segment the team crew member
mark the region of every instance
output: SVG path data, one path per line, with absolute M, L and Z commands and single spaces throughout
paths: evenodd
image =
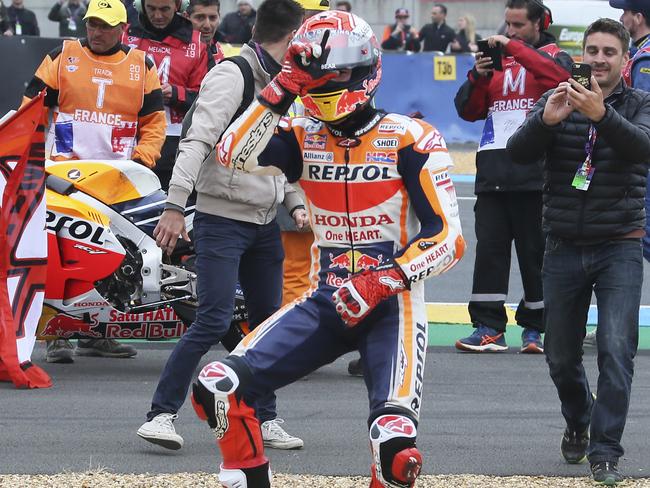
M 220 21 L 220 0 L 191 0 L 186 13 L 187 16 L 192 23 L 194 30 L 200 32 L 201 41 L 207 45 L 210 53 L 213 57 L 216 64 L 224 58 L 224 54 L 219 43 L 217 42 L 216 38 Z
M 121 44 L 120 40 L 126 25 L 126 11 L 120 0 L 92 0 L 85 15 L 88 38 L 81 40 L 65 40 L 61 47 L 55 49 L 46 56 L 26 89 L 24 103 L 47 87 L 45 103 L 52 113 L 52 120 L 46 142 L 46 152 L 52 160 L 89 159 L 132 159 L 150 167 L 154 166 L 164 140 L 165 124 L 161 89 L 155 67 L 142 52 Z M 136 354 L 134 347 L 109 339 L 78 340 L 77 354 L 113 357 L 129 357 Z M 47 362 L 72 362 L 73 347 L 68 340 L 48 341 Z
M 186 10 L 188 0 L 136 0 L 134 3 L 139 13 L 139 24 L 131 25 L 122 40 L 131 47 L 144 51 L 156 64 L 161 85 L 167 120 L 167 137 L 163 146 L 161 155 L 154 170 L 160 179 L 162 188 L 167 191 L 177 150 L 183 117 L 196 98 L 202 79 L 214 64 L 213 58 L 208 51 L 207 47 L 200 39 L 201 34 L 193 30 L 192 23 L 180 14 Z
M 521 352 L 543 353 L 541 334 L 543 330 L 543 300 L 541 274 L 544 247 L 541 226 L 542 196 L 542 179 L 541 165 L 521 165 L 510 159 L 505 150 L 507 140 L 523 121 L 526 114 L 543 93 L 568 78 L 572 59 L 555 45 L 554 39 L 546 30 L 551 22 L 551 12 L 538 0 L 508 0 L 505 12 L 507 36 L 497 35 L 487 38 L 491 46 L 501 45 L 503 50 L 502 71 L 493 70 L 491 58 L 479 52 L 475 65 L 456 95 L 456 108 L 461 118 L 471 121 L 486 119 L 476 158 L 477 173 L 475 187 L 477 198 L 474 210 L 477 241 L 472 290 L 468 311 L 475 328 L 474 334 L 455 342 L 459 350 L 481 352 L 498 352 L 507 350 L 504 334 L 507 320 L 504 304 L 507 296 L 512 244 L 514 239 L 524 291 L 515 316 L 517 323 L 523 327 Z
M 244 174 L 216 164 L 214 148 L 228 124 L 252 102 L 255 93 L 259 93 L 281 68 L 280 63 L 296 30 L 301 26 L 303 9 L 294 0 L 264 0 L 258 11 L 253 40 L 242 47 L 240 56 L 225 60 L 210 71 L 204 80 L 194 109 L 188 116 L 189 127 L 179 146 L 179 152 L 170 185 L 166 207 L 154 232 L 157 244 L 170 254 L 181 234 L 188 240 L 183 213 L 189 196 L 195 188 L 197 197 L 194 221 L 194 242 L 196 254 L 198 308 L 195 321 L 175 346 L 161 375 L 145 422 L 136 433 L 143 439 L 170 449 L 180 449 L 185 441 L 175 430 L 173 423 L 186 398 L 195 370 L 204 354 L 221 341 L 228 349 L 234 349 L 238 341 L 231 342 L 227 334 L 233 316 L 234 294 L 238 278 L 244 294 L 250 328 L 254 328 L 278 310 L 281 303 L 283 250 L 275 215 L 282 203 L 300 226 L 308 219 L 296 192 L 283 175 L 262 177 Z M 281 449 L 294 449 L 303 447 L 302 439 L 289 435 L 282 427 L 283 420 L 277 418 L 276 399 L 273 391 L 257 401 L 256 412 L 260 422 L 265 446 Z
M 643 0 L 610 0 L 609 4 L 615 8 L 623 9 L 623 13 L 620 18 L 621 22 L 629 32 L 632 40 L 630 51 L 630 59 L 623 71 L 624 79 L 629 86 L 650 92 L 650 4 Z M 646 234 L 643 240 L 643 253 L 646 260 L 650 261 L 650 218 L 646 223 Z M 650 185 L 646 193 L 646 215 L 650 214 Z
M 259 94 L 258 100 L 226 131 L 217 149 L 219 161 L 229 167 L 262 174 L 284 172 L 291 181 L 299 181 L 305 193 L 316 244 L 313 254 L 312 287 L 309 294 L 275 314 L 244 339 L 232 355 L 203 367 L 192 394 L 195 410 L 215 431 L 223 457 L 219 478 L 226 487 L 246 486 L 258 488 L 270 486 L 269 467 L 250 401 L 294 381 L 354 349 L 360 351 L 369 390 L 373 487 L 413 487 L 423 461 L 415 442 L 421 399 L 427 334 L 423 279 L 447 271 L 465 252 L 454 188 L 447 171 L 451 163 L 443 137 L 430 125 L 408 117 L 375 110 L 370 103 L 381 78 L 380 48 L 368 23 L 350 13 L 333 11 L 315 15 L 304 23 L 290 47 L 281 73 Z M 282 119 L 296 96 L 300 94 L 309 118 Z M 325 72 L 320 69 L 325 62 L 333 71 Z

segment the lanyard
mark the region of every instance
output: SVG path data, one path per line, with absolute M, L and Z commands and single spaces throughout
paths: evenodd
M 585 160 L 578 168 L 572 182 L 572 186 L 576 189 L 582 191 L 587 191 L 590 185 L 595 169 L 592 165 L 592 158 L 597 138 L 597 131 L 592 123 L 589 128 L 588 140 L 585 146 L 586 157 Z
M 597 138 L 597 133 L 596 129 L 592 123 L 589 128 L 588 136 L 588 140 L 585 146 L 586 158 L 584 164 L 587 168 L 591 168 L 592 157 L 596 142 Z

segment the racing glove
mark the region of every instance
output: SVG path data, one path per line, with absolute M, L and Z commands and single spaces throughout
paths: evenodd
M 287 113 L 296 96 L 303 96 L 313 89 L 321 86 L 338 75 L 338 71 L 326 71 L 321 68 L 326 62 L 330 49 L 325 47 L 329 36 L 329 29 L 324 33 L 321 44 L 300 42 L 293 42 L 287 51 L 281 72 L 262 90 L 258 96 L 259 102 L 281 116 Z
M 354 275 L 332 294 L 332 298 L 337 312 L 344 322 L 350 327 L 354 327 L 366 317 L 380 302 L 409 288 L 407 279 L 403 272 L 398 266 L 392 264 L 387 267 L 368 270 Z

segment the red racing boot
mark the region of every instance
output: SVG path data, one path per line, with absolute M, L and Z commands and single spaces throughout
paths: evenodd
M 370 488 L 414 488 L 415 482 L 421 471 L 422 465 L 422 456 L 417 448 L 413 447 L 401 451 L 396 454 L 393 460 L 390 476 L 391 480 L 380 481 L 377 475 L 376 465 L 373 464 L 371 468 L 371 479 Z

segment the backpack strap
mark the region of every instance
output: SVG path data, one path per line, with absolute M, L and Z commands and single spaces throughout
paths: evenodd
M 235 63 L 239 68 L 244 79 L 244 90 L 241 103 L 238 109 L 229 123 L 230 126 L 250 105 L 253 102 L 255 93 L 255 86 L 253 70 L 248 62 L 241 56 L 232 56 L 221 61 L 229 61 Z
M 241 103 L 237 110 L 229 122 L 227 126 L 231 125 L 249 106 L 253 102 L 255 93 L 255 86 L 253 70 L 248 62 L 241 56 L 234 56 L 223 59 L 220 63 L 228 61 L 235 63 L 241 71 L 244 81 L 244 90 Z M 198 98 L 198 95 L 190 108 L 184 116 L 181 129 L 180 140 L 185 137 L 189 129 Z

